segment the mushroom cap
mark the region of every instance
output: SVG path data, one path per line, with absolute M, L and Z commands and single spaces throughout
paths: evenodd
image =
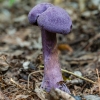
M 50 7 L 53 6 L 55 6 L 50 3 L 42 3 L 40 4 L 39 4 L 32 8 L 28 15 L 29 22 L 32 24 L 37 25 L 37 20 L 39 16 L 40 15 Z
M 35 24 L 37 23 L 38 25 L 39 26 L 44 29 L 48 31 L 53 33 L 57 33 L 66 34 L 70 32 L 72 27 L 72 22 L 69 15 L 68 14 L 65 10 L 59 7 L 53 5 L 49 3 L 43 3 L 43 5 L 41 4 L 38 5 L 33 8 L 30 12 L 28 16 L 29 20 L 30 23 Z

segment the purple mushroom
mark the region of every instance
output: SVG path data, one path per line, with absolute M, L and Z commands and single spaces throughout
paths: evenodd
M 70 92 L 66 85 L 64 84 L 66 83 L 60 84 L 61 81 L 63 81 L 61 70 L 59 62 L 58 55 L 57 44 L 56 33 L 65 34 L 69 33 L 71 31 L 72 23 L 72 22 L 67 12 L 63 9 L 59 7 L 53 5 L 49 3 L 41 3 L 43 4 L 39 4 L 34 7 L 29 13 L 28 18 L 30 23 L 34 25 L 38 25 L 41 29 L 42 35 L 43 54 L 44 58 L 44 75 L 41 87 L 45 90 L 49 92 L 52 88 L 58 88 L 68 93 L 70 93 Z

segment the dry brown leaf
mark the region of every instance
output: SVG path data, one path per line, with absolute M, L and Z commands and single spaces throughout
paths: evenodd
M 73 53 L 73 49 L 67 44 L 59 44 L 58 47 L 59 50 L 67 50 L 72 53 Z

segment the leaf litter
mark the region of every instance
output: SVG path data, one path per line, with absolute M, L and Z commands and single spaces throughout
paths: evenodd
M 72 19 L 73 23 L 73 29 L 71 33 L 66 36 L 59 35 L 57 36 L 58 40 L 58 45 L 61 67 L 64 70 L 66 70 L 76 74 L 81 73 L 83 77 L 92 80 L 92 81 L 97 83 L 98 84 L 94 84 L 90 82 L 65 72 L 62 72 L 64 80 L 74 96 L 78 96 L 82 97 L 83 100 L 90 96 L 90 98 L 94 96 L 96 97 L 94 98 L 99 98 L 100 94 L 100 59 L 100 12 L 100 5 L 98 4 L 100 0 L 96 0 L 94 3 L 94 0 L 86 1 L 87 0 L 82 0 L 82 2 L 78 2 L 77 0 L 69 0 L 65 1 L 55 0 L 54 1 L 50 0 L 39 0 L 35 1 L 31 0 L 27 1 L 27 0 L 23 1 L 19 0 L 15 2 L 10 8 L 7 0 L 1 1 L 0 6 L 0 100 L 49 100 L 53 99 L 54 100 L 58 100 L 66 98 L 65 93 L 64 95 L 61 91 L 59 94 L 59 90 L 53 90 L 49 93 L 47 93 L 40 88 L 40 86 L 43 76 L 43 69 L 38 66 L 43 66 L 42 45 L 41 40 L 41 36 L 39 28 L 35 26 L 30 25 L 27 18 L 28 13 L 32 7 L 39 3 L 47 1 L 64 8 L 70 15 Z M 89 95 L 91 94 L 92 96 Z M 72 99 L 67 99 L 70 100 Z

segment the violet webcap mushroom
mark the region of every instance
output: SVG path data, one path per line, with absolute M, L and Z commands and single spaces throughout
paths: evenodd
M 49 92 L 52 88 L 58 88 L 68 93 L 70 93 L 70 92 L 66 85 L 64 84 L 66 83 L 60 84 L 58 83 L 62 81 L 63 81 L 61 70 L 59 62 L 58 52 L 57 48 L 57 44 L 56 33 L 65 34 L 69 33 L 71 31 L 72 23 L 72 22 L 69 15 L 68 14 L 65 10 L 59 7 L 52 5 L 54 4 L 46 3 L 41 3 L 43 4 L 39 4 L 34 7 L 33 8 L 29 13 L 28 16 L 29 21 L 31 24 L 39 26 L 41 28 L 42 42 L 43 49 L 44 63 L 44 75 L 43 80 L 41 86 L 43 89 Z

